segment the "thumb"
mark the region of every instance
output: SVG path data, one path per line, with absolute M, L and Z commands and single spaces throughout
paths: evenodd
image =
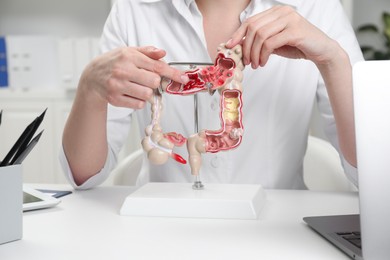
M 142 53 L 150 58 L 155 60 L 159 60 L 163 58 L 166 54 L 166 53 L 164 50 L 157 48 L 153 46 L 141 46 L 143 47 L 138 47 L 138 51 Z

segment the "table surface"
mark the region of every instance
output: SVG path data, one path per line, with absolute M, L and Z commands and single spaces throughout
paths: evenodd
M 359 212 L 358 194 L 354 192 L 316 192 L 304 190 L 266 190 L 267 198 L 258 220 L 197 219 L 191 218 L 136 217 L 118 215 L 120 208 L 127 195 L 134 191 L 134 187 L 115 186 L 111 187 L 101 187 L 85 191 L 76 191 L 62 198 L 62 202 L 54 208 L 25 212 L 23 222 L 23 240 L 0 245 L 0 259 L 8 260 L 83 259 L 103 259 L 107 260 L 128 259 L 214 259 L 257 259 L 289 259 L 317 259 L 350 259 L 348 257 L 309 228 L 301 219 L 306 216 L 323 215 L 354 214 Z M 70 186 L 46 185 L 34 185 L 39 188 L 71 189 Z

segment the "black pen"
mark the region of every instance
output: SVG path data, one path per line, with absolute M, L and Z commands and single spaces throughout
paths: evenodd
M 36 131 L 42 121 L 44 116 L 47 109 L 45 109 L 45 111 L 31 123 L 28 125 L 16 142 L 11 149 L 7 154 L 3 161 L 0 163 L 0 167 L 9 165 L 12 158 L 16 156 L 19 156 L 19 153 L 25 150 L 20 148 L 25 148 L 30 141 L 32 137 Z
M 3 110 L 0 110 L 0 125 L 1 127 L 2 118 L 2 114 Z
M 27 133 L 27 137 L 21 144 L 19 148 L 15 154 L 13 159 L 11 160 L 10 164 L 13 165 L 15 161 L 26 148 L 30 141 L 33 137 L 36 131 L 40 125 L 43 120 L 44 117 L 47 110 L 47 107 L 42 114 L 37 118 L 37 120 L 36 125 L 35 123 L 31 132 Z
M 28 133 L 32 131 L 33 131 L 34 126 L 37 122 L 37 117 L 33 122 L 29 124 L 17 140 L 15 144 L 13 145 L 11 149 L 7 154 L 3 160 L 0 164 L 0 166 L 5 166 L 9 165 L 10 160 L 14 157 L 15 153 L 17 152 L 21 145 L 27 138 Z
M 10 165 L 21 164 L 26 157 L 31 151 L 38 142 L 43 132 L 43 129 L 38 135 L 31 140 L 31 141 L 21 153 L 17 157 L 15 156 L 12 161 Z

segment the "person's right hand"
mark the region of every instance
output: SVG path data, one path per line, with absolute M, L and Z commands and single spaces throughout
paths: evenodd
M 165 77 L 181 83 L 187 83 L 188 77 L 182 72 L 170 66 L 161 59 L 166 55 L 166 51 L 150 46 L 143 47 L 124 47 L 113 50 L 95 58 L 85 69 L 80 80 L 79 88 L 84 88 L 87 95 L 96 94 L 105 101 L 115 106 L 126 107 L 136 109 L 140 109 L 144 107 L 146 102 L 152 97 L 153 91 L 160 85 L 161 77 Z

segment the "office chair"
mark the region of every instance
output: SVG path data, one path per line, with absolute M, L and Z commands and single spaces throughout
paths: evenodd
M 129 185 L 133 186 L 136 185 L 138 177 L 141 171 L 143 158 L 143 153 L 144 153 L 143 149 L 138 149 L 130 154 L 119 162 L 118 166 L 110 173 L 113 177 L 113 185 Z
M 347 178 L 344 173 L 338 152 L 336 150 L 329 142 L 313 136 L 309 136 L 307 149 L 304 161 L 304 181 L 309 190 L 322 191 L 355 191 L 356 189 L 352 183 Z

